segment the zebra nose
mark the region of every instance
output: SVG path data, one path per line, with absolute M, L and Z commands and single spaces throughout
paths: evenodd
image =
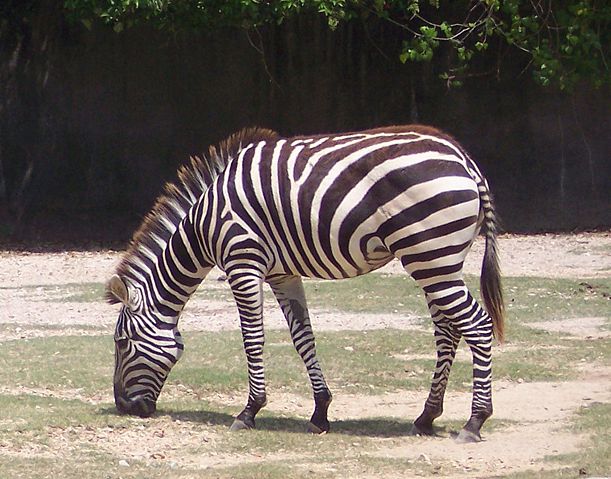
M 115 404 L 119 413 L 138 416 L 144 418 L 152 416 L 156 410 L 156 405 L 155 401 L 145 398 L 128 399 L 120 394 L 115 394 Z
M 130 414 L 145 418 L 152 416 L 156 410 L 156 403 L 151 400 L 143 398 L 139 398 L 131 402 L 131 410 Z

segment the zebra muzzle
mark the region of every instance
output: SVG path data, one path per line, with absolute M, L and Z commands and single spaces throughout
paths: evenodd
M 119 413 L 138 416 L 144 418 L 152 416 L 156 410 L 156 405 L 155 401 L 145 398 L 128 399 L 120 395 L 115 395 L 115 404 Z

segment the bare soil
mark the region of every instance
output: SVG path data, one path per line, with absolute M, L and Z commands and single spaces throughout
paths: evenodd
M 375 449 L 365 453 L 376 457 L 403 458 L 432 465 L 450 462 L 460 470 L 463 477 L 483 477 L 523 470 L 537 470 L 556 467 L 553 462 L 543 461 L 543 457 L 571 453 L 581 447 L 586 437 L 569 432 L 566 427 L 571 416 L 580 408 L 594 403 L 611 401 L 611 372 L 607 366 L 594 364 L 585 369 L 578 380 L 561 383 L 511 383 L 499 381 L 495 383 L 495 419 L 512 423 L 502 431 L 486 433 L 484 443 L 458 446 L 449 438 L 380 438 Z M 55 301 L 67 284 L 102 283 L 109 278 L 122 253 L 114 251 L 46 253 L 0 251 L 0 337 L 0 341 L 39 336 L 111 333 L 116 317 L 116 308 L 100 301 L 86 302 Z M 189 446 L 217 440 L 212 433 L 202 432 L 197 425 L 164 417 L 156 417 L 131 429 L 111 430 L 71 428 L 53 431 L 51 443 L 42 451 L 13 450 L 13 454 L 66 454 L 86 443 L 96 443 L 126 460 L 143 459 L 205 468 L 261 460 L 257 454 L 216 454 L 206 457 L 188 455 Z M 500 242 L 503 275 L 579 278 L 611 277 L 611 232 L 566 235 L 502 236 Z M 425 397 L 421 392 L 402 392 L 372 396 L 344 395 L 336 397 L 330 409 L 330 420 L 335 421 L 382 416 L 405 421 L 419 414 Z M 195 297 L 186 309 L 182 321 L 182 329 L 201 330 L 238 329 L 238 324 L 233 303 L 220 301 L 204 301 Z M 315 309 L 312 313 L 315 330 L 405 328 L 415 327 L 414 322 L 400 315 L 350 314 L 329 315 Z M 569 332 L 576 337 L 606 336 L 609 332 L 599 329 L 608 318 L 582 318 L 539 323 L 534 326 L 548 330 Z M 309 400 L 295 395 L 271 392 L 268 410 L 308 419 L 312 406 Z M 448 393 L 444 419 L 464 419 L 468 414 L 471 395 L 466 393 Z M 478 239 L 465 266 L 466 273 L 479 274 L 484 244 Z M 266 319 L 267 327 L 284 327 L 284 322 L 277 308 L 270 302 Z M 219 396 L 211 399 L 223 405 L 234 404 L 241 407 L 244 398 Z M 31 390 L 30 394 L 66 397 L 79 392 Z M 203 287 L 221 288 L 220 272 L 214 270 Z M 385 267 L 384 273 L 404 274 L 397 262 Z M 169 397 L 188 393 L 174 388 L 163 390 Z M 110 391 L 107 397 L 83 398 L 92 402 L 111 401 Z M 282 459 L 282 451 L 268 455 L 273 459 Z M 2 388 L 1 393 L 17 394 L 24 391 L 12 391 Z M 138 448 L 125 446 L 138 442 Z M 403 471 L 396 476 L 407 477 Z M 4 448 L 2 454 L 12 453 Z

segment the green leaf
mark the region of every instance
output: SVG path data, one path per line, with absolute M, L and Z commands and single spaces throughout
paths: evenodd
M 439 26 L 439 27 L 446 37 L 446 38 L 450 38 L 452 35 L 452 30 L 450 26 L 449 26 L 447 22 L 442 22 Z
M 413 15 L 417 14 L 420 12 L 419 1 L 417 0 L 410 0 L 410 1 L 407 7 L 407 11 Z
M 437 37 L 437 30 L 435 27 L 427 26 L 421 26 L 419 30 L 426 37 L 431 39 Z

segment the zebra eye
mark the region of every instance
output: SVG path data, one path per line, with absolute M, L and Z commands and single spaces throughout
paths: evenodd
M 114 341 L 115 339 L 115 343 L 119 348 L 124 349 L 127 347 L 129 339 L 127 336 L 115 336 Z

